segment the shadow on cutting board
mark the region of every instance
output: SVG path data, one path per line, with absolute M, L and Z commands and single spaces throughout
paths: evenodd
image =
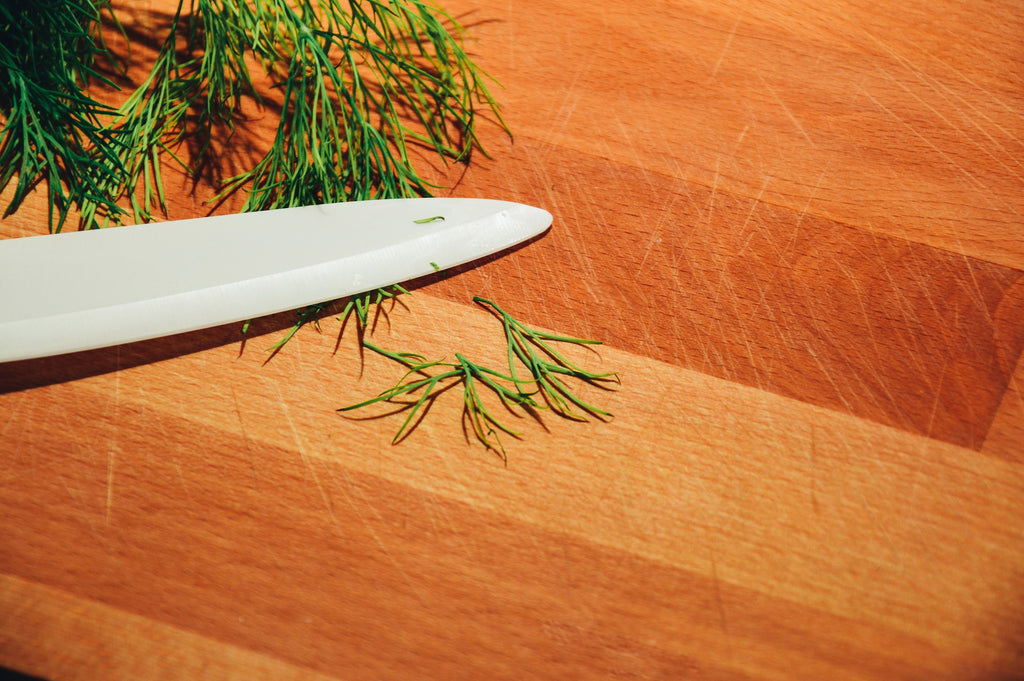
M 243 353 L 246 339 L 290 328 L 295 322 L 295 312 L 286 312 L 252 321 L 248 334 L 242 335 L 242 323 L 233 323 L 196 331 L 115 346 L 47 357 L 0 363 L 0 394 L 8 393 L 77 380 L 170 359 L 230 344 L 239 344 Z M 331 310 L 325 310 L 324 315 L 330 314 Z
M 0 681 L 48 681 L 42 677 L 34 676 L 22 673 L 6 668 L 0 667 Z

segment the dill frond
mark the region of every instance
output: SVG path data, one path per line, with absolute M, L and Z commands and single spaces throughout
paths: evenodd
M 461 353 L 455 353 L 455 361 L 427 360 L 418 353 L 389 351 L 363 339 L 362 346 L 405 367 L 407 371 L 393 386 L 372 398 L 340 408 L 338 412 L 350 412 L 383 403 L 397 405 L 399 410 L 408 412 L 393 439 L 396 444 L 407 436 L 427 411 L 427 407 L 444 392 L 461 386 L 463 394 L 463 421 L 466 431 L 487 449 L 497 453 L 507 465 L 507 455 L 500 438 L 502 434 L 517 438 L 521 436 L 499 419 L 483 398 L 483 393 L 491 393 L 514 416 L 546 409 L 563 418 L 575 421 L 586 421 L 588 416 L 604 419 L 612 418 L 612 414 L 580 398 L 570 380 L 601 387 L 620 382 L 616 374 L 590 372 L 572 362 L 552 344 L 597 345 L 599 341 L 556 335 L 527 327 L 490 300 L 474 296 L 474 301 L 489 311 L 501 322 L 508 346 L 508 366 L 506 371 L 494 369 L 470 360 Z

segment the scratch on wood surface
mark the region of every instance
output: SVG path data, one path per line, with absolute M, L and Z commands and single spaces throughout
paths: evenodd
M 824 180 L 830 168 L 826 166 L 819 174 L 804 206 L 797 217 L 795 225 L 798 228 L 810 210 L 811 205 L 819 192 L 824 185 Z M 795 230 L 790 243 L 790 246 L 795 239 L 798 230 Z
M 379 548 L 383 556 L 393 567 L 410 592 L 415 594 L 421 603 L 428 603 L 431 599 L 421 588 L 418 581 L 413 579 L 403 565 L 395 556 L 393 551 L 389 549 L 381 535 L 367 517 L 366 512 L 372 513 L 379 525 L 384 525 L 386 521 L 377 508 L 364 498 L 356 499 L 354 493 L 357 488 L 351 477 L 350 471 L 346 467 L 338 465 L 331 468 L 328 473 L 332 478 L 335 473 L 340 473 L 344 478 L 343 483 L 335 485 L 345 495 L 349 506 L 356 515 L 361 525 Z M 335 526 L 340 529 L 336 522 Z
M 717 562 L 714 552 L 712 548 L 711 563 L 712 580 L 714 587 L 714 595 L 721 628 L 725 636 L 725 641 L 729 659 L 733 660 L 735 657 L 732 644 L 732 637 L 726 613 L 724 601 L 722 595 L 721 580 L 718 573 L 717 566 Z
M 871 345 L 876 357 L 880 357 L 882 351 L 875 334 L 874 324 L 867 307 L 866 301 L 867 297 L 860 282 L 854 272 L 844 263 L 838 257 L 833 257 L 832 260 L 835 267 L 844 274 L 851 284 L 864 322 L 864 327 L 871 343 Z M 873 366 L 874 362 L 869 362 L 869 366 Z
M 813 347 L 808 341 L 804 343 L 806 352 L 812 357 L 822 373 L 832 387 L 835 395 L 848 413 L 856 413 L 852 406 L 847 399 L 843 391 L 833 378 L 829 369 L 822 361 Z
M 734 38 L 741 20 L 738 16 L 732 27 L 716 63 L 712 71 L 712 77 L 716 77 L 720 67 L 726 54 L 729 49 Z
M 889 283 L 889 289 L 892 294 L 890 298 L 893 302 L 903 321 L 903 329 L 921 329 L 920 321 L 914 313 L 913 303 L 907 299 L 904 292 L 889 268 L 885 257 L 878 260 Z M 928 354 L 920 352 L 920 348 L 911 347 L 907 334 L 900 334 L 903 356 L 909 358 L 920 376 L 928 376 L 927 368 L 923 363 L 922 354 Z M 912 337 L 920 342 L 917 335 L 913 333 Z
M 864 322 L 864 327 L 871 343 L 873 355 L 868 357 L 862 352 L 863 361 L 856 363 L 849 363 L 852 368 L 866 368 L 874 380 L 875 390 L 869 389 L 865 382 L 860 376 L 859 371 L 853 372 L 858 381 L 864 388 L 862 394 L 870 398 L 876 409 L 884 409 L 874 394 L 879 387 L 888 401 L 886 408 L 895 409 L 899 416 L 906 421 L 908 417 L 900 407 L 900 402 L 890 389 L 890 384 L 880 372 L 876 360 L 881 357 L 883 351 L 875 335 L 875 326 L 865 303 L 866 297 L 862 291 L 861 285 L 852 271 L 837 258 L 833 258 L 833 262 L 838 270 L 844 273 L 853 284 L 857 299 Z
M 967 122 L 984 136 L 1004 155 L 1015 162 L 1018 167 L 1024 167 L 1024 163 L 1005 147 L 987 130 L 980 125 L 978 120 L 982 119 L 1010 139 L 1017 139 L 1013 134 L 964 97 L 953 92 L 951 88 L 916 66 L 870 32 L 864 29 L 865 34 L 893 58 L 946 101 L 952 104 L 954 111 L 961 108 L 970 110 L 971 116 L 966 117 Z M 1003 158 L 999 158 L 986 147 L 973 139 L 914 91 L 886 71 L 885 75 L 893 82 L 925 106 L 948 125 L 959 132 L 980 150 L 1018 179 L 1024 179 L 1009 166 Z M 964 72 L 944 62 L 913 41 L 905 38 L 906 42 L 934 61 L 941 64 L 977 91 L 984 94 L 987 99 L 998 103 L 1008 110 L 1020 114 L 1015 109 L 998 100 L 994 92 L 983 87 Z
M 639 147 L 634 141 L 632 133 L 633 127 L 625 124 L 620 116 L 616 113 L 615 118 L 621 140 L 625 142 L 633 160 L 631 171 L 639 171 L 648 187 L 653 190 L 659 186 L 646 160 L 639 152 Z M 615 158 L 615 153 L 609 140 L 602 140 L 601 144 L 609 158 Z M 612 164 L 612 169 L 620 179 L 625 179 L 621 164 Z
M 769 175 L 765 177 L 761 187 L 757 195 L 754 199 L 743 224 L 740 229 L 741 234 L 746 232 L 753 215 L 759 206 L 765 191 L 772 177 Z M 743 256 L 754 235 L 752 231 L 748 236 L 743 245 L 737 253 L 737 256 Z
M 931 140 L 885 105 L 864 88 L 860 87 L 857 94 L 863 94 L 869 99 L 881 110 L 923 142 L 933 151 L 943 158 L 949 166 L 964 176 L 976 188 L 983 191 L 989 188 L 978 177 L 954 159 Z M 991 199 L 991 192 L 986 195 Z
M 686 197 L 691 207 L 698 214 L 698 219 L 694 224 L 694 228 L 690 229 L 684 230 L 684 239 L 678 246 L 676 250 L 677 255 L 672 260 L 672 269 L 676 278 L 676 290 L 685 290 L 679 286 L 678 275 L 676 274 L 680 268 L 680 262 L 684 256 L 690 258 L 691 263 L 695 262 L 691 245 L 694 240 L 698 238 L 699 234 L 698 230 L 704 220 L 704 212 L 703 208 L 695 199 L 691 190 L 689 183 L 685 181 L 680 181 L 679 186 Z
M 817 493 L 817 427 L 815 421 L 810 421 L 810 441 L 808 449 L 809 464 L 810 490 L 811 505 L 815 515 L 820 515 L 820 508 Z
M 774 250 L 778 266 L 786 262 L 785 256 L 792 251 L 800 235 L 802 222 L 810 210 L 811 205 L 822 185 L 827 169 L 819 174 L 813 189 L 810 193 L 803 207 L 799 212 L 785 243 L 780 246 L 780 239 L 770 238 L 767 243 Z M 768 283 L 770 285 L 775 279 L 774 273 Z M 774 230 L 768 232 L 769 236 L 774 237 Z
M 339 527 L 330 498 L 321 482 L 306 448 L 290 415 L 289 407 L 280 393 L 280 389 L 275 384 L 278 400 L 290 430 L 301 459 L 311 476 L 315 484 L 334 527 Z
M 938 381 L 938 385 L 933 389 L 933 403 L 925 434 L 930 437 L 932 433 L 936 416 L 943 401 L 941 398 L 950 362 L 948 355 L 943 358 L 942 367 Z
M 764 86 L 772 95 L 799 132 L 813 147 L 817 146 L 807 132 L 803 126 L 795 116 L 792 111 L 778 93 L 776 89 L 772 87 L 762 75 L 758 74 L 758 76 Z
M 714 211 L 714 207 L 720 176 L 720 170 L 721 158 L 720 156 L 715 159 L 716 161 L 713 181 L 707 207 L 706 223 L 709 229 L 711 226 L 711 221 Z
M 108 448 L 107 467 L 107 478 L 105 512 L 105 521 L 109 525 L 113 501 L 114 473 L 116 460 L 117 430 L 112 428 L 110 439 L 107 443 Z M 117 415 L 120 409 L 120 387 L 121 365 L 121 348 L 119 345 L 115 351 L 114 394 L 113 407 L 115 424 L 117 421 Z
M 102 534 L 97 530 L 96 523 L 96 514 L 89 509 L 85 494 L 82 488 L 72 488 L 64 474 L 58 473 L 58 478 L 68 495 L 74 505 L 78 509 L 81 518 L 83 518 L 88 525 L 91 535 L 98 541 L 102 541 Z
M 676 192 L 671 192 L 667 201 L 663 204 L 661 215 L 657 221 L 653 226 L 645 249 L 643 255 L 636 268 L 636 273 L 638 277 L 650 254 L 656 245 L 663 243 L 663 235 L 666 225 L 671 222 L 675 207 L 680 195 Z
M 237 419 L 240 433 L 245 447 L 245 451 L 250 464 L 250 467 L 254 484 L 258 479 L 256 465 L 252 450 L 251 443 L 242 415 L 241 408 L 234 385 L 230 385 L 235 414 Z
M 173 463 L 182 489 L 190 503 L 194 506 L 194 500 L 191 495 L 189 487 L 183 473 L 183 469 L 179 460 L 175 459 Z
M 959 256 L 963 259 L 965 268 L 969 275 L 972 286 L 970 292 L 972 300 L 978 311 L 982 312 L 989 327 L 994 329 L 996 323 L 992 318 L 988 305 L 985 304 L 984 295 L 980 283 L 977 278 L 972 258 L 968 257 L 962 248 Z
M 650 233 L 645 250 L 636 269 L 637 276 L 641 272 L 653 247 L 662 242 L 661 236 L 666 225 L 671 219 L 674 207 L 679 198 L 678 193 L 670 192 L 667 201 L 663 203 L 659 218 L 650 228 Z M 641 173 L 651 193 L 659 190 L 660 183 L 656 181 L 639 152 L 638 147 L 633 140 L 630 126 L 625 125 L 620 116 L 616 115 L 616 122 L 621 138 L 625 141 L 634 161 L 633 168 Z M 628 178 L 624 177 L 621 164 L 613 164 L 612 168 L 623 185 L 627 184 Z M 603 145 L 607 148 L 609 157 L 613 156 L 610 146 L 606 140 Z M 681 177 L 678 172 L 674 177 Z
M 595 261 L 587 247 L 590 242 L 585 232 L 598 228 L 588 222 L 585 217 L 581 216 L 575 200 L 570 200 L 569 208 L 574 219 L 563 222 L 563 230 L 571 233 L 569 241 L 574 245 L 572 253 L 576 264 L 574 270 L 582 275 L 575 278 L 577 282 L 583 284 L 592 300 L 599 300 L 599 296 L 591 283 L 599 280 L 595 266 Z M 577 177 L 568 179 L 579 189 L 570 193 L 571 196 L 580 195 L 587 196 L 587 189 Z M 589 225 L 583 232 L 577 231 L 584 223 Z
M 745 125 L 743 129 L 737 139 L 732 152 L 734 156 L 738 154 L 740 147 L 744 139 L 750 128 L 750 125 Z
M 940 300 L 934 295 L 932 295 L 933 281 L 933 277 L 929 272 L 925 270 L 922 262 L 918 259 L 909 259 L 909 277 L 917 286 L 919 291 L 925 294 L 923 297 L 930 308 L 934 319 L 948 319 L 948 315 L 945 310 L 940 310 Z M 955 324 L 947 328 L 955 329 L 959 326 Z M 957 311 L 956 307 L 953 307 L 955 313 Z M 902 261 L 908 263 L 907 259 Z
M 855 362 L 848 357 L 844 357 L 844 361 L 852 378 L 857 384 L 847 386 L 850 390 L 850 394 L 854 395 L 863 401 L 869 402 L 872 408 L 878 411 L 893 409 L 896 415 L 905 423 L 913 422 L 900 407 L 900 401 L 895 399 L 888 387 L 888 383 L 871 362 L 869 357 L 865 359 L 861 352 L 861 361 Z M 862 374 L 862 369 L 867 366 L 870 377 L 874 379 L 874 383 L 870 383 Z M 879 395 L 879 385 L 890 401 L 883 403 Z
M 564 94 L 548 128 L 546 137 L 542 140 L 540 165 L 548 165 L 548 160 L 553 153 L 557 153 L 559 148 L 555 139 L 568 127 L 577 106 L 582 96 L 579 85 L 582 78 L 588 74 L 592 67 L 595 57 L 592 56 L 576 70 L 571 81 L 565 89 Z
M 654 246 L 662 241 L 661 237 L 662 231 L 661 223 L 659 222 L 651 231 L 642 257 L 636 267 L 635 276 L 639 276 L 642 271 L 647 260 Z
M 114 474 L 115 460 L 115 452 L 112 444 L 108 448 L 107 467 L 107 478 L 105 508 L 105 520 L 109 525 L 113 499 Z
M 719 270 L 718 290 L 726 289 L 730 295 L 728 301 L 733 317 L 737 321 L 740 332 L 740 341 L 745 349 L 749 365 L 755 373 L 755 387 L 765 389 L 770 384 L 763 380 L 761 363 L 758 361 L 763 353 L 756 351 L 752 341 L 754 334 L 750 334 L 750 329 L 747 323 L 749 316 L 743 314 L 740 303 L 740 296 L 736 291 L 733 281 L 727 274 L 726 267 Z M 720 304 L 721 295 L 716 298 L 716 304 Z

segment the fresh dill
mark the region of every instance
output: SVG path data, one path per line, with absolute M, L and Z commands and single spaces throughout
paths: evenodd
M 514 415 L 533 414 L 546 409 L 561 417 L 576 421 L 586 421 L 588 416 L 604 419 L 612 417 L 609 412 L 581 399 L 568 381 L 572 380 L 603 387 L 619 380 L 617 374 L 592 372 L 579 367 L 553 346 L 555 342 L 576 345 L 598 345 L 598 341 L 556 335 L 530 328 L 515 319 L 492 301 L 475 296 L 474 301 L 500 319 L 508 345 L 507 370 L 496 370 L 470 360 L 461 353 L 454 353 L 455 361 L 427 360 L 418 353 L 389 351 L 363 339 L 362 346 L 403 366 L 408 370 L 393 386 L 372 398 L 340 408 L 338 412 L 349 412 L 381 403 L 397 404 L 408 413 L 392 440 L 396 444 L 406 437 L 434 399 L 449 390 L 461 385 L 463 396 L 463 421 L 467 431 L 487 449 L 496 452 L 507 464 L 507 455 L 500 438 L 501 433 L 516 438 L 521 435 L 501 421 L 483 400 L 483 393 L 490 392 Z
M 475 126 L 482 112 L 505 126 L 484 74 L 462 47 L 463 29 L 448 13 L 422 0 L 181 0 L 148 75 L 116 110 L 98 102 L 90 88 L 117 88 L 97 71 L 96 59 L 117 60 L 104 41 L 104 14 L 113 30 L 124 30 L 108 0 L 6 0 L 0 4 L 0 112 L 4 119 L 0 156 L 0 191 L 17 177 L 16 188 L 5 214 L 14 213 L 35 185 L 47 184 L 51 231 L 59 231 L 75 212 L 83 228 L 151 219 L 155 211 L 168 211 L 163 186 L 164 164 L 171 162 L 191 174 L 199 167 L 210 140 L 220 129 L 232 130 L 245 97 L 259 101 L 270 92 L 280 93 L 274 107 L 281 115 L 269 150 L 247 170 L 221 180 L 221 194 L 245 191 L 244 211 L 356 200 L 429 195 L 434 187 L 412 166 L 412 146 L 425 148 L 448 162 L 466 161 L 480 145 Z M 198 156 L 185 163 L 176 151 L 186 138 L 198 144 Z M 256 91 L 257 75 L 270 80 L 268 92 Z
M 86 0 L 8 0 L 0 4 L 0 112 L 4 120 L 0 150 L 0 192 L 15 181 L 15 187 L 3 216 L 11 216 L 40 182 L 46 183 L 50 229 L 59 232 L 72 208 L 88 202 L 102 206 L 110 214 L 121 213 L 115 198 L 107 195 L 105 188 L 121 178 L 125 171 L 115 150 L 119 143 L 109 121 L 118 113 L 85 93 L 86 84 L 97 81 L 109 87 L 115 86 L 97 72 L 97 59 L 109 55 L 101 34 L 101 10 L 109 7 L 107 2 Z

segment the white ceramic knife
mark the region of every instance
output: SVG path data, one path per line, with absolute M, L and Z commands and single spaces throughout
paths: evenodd
M 502 251 L 543 232 L 551 223 L 552 215 L 541 209 L 510 202 L 479 199 L 424 198 L 351 202 L 0 240 L 0 361 L 28 359 L 119 344 L 250 319 L 399 283 Z

